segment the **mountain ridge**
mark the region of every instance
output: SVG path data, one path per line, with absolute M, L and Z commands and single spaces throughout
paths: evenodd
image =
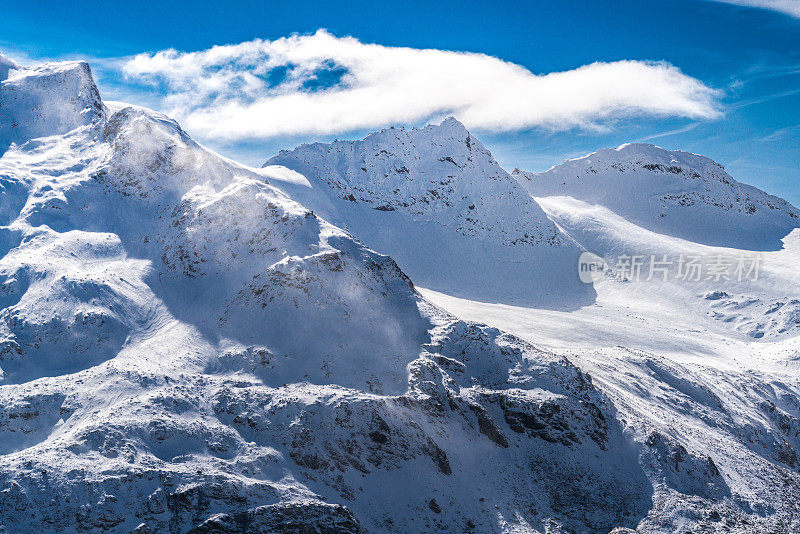
M 456 222 L 455 229 L 463 234 L 508 245 L 521 243 L 536 244 L 542 242 L 560 246 L 561 237 L 534 201 L 514 193 L 515 186 L 481 143 L 455 118 L 450 117 L 440 124 L 406 130 L 402 128 L 389 128 L 369 135 L 361 141 L 339 141 L 329 144 L 318 143 L 303 145 L 292 151 L 282 151 L 263 166 L 280 165 L 299 172 L 336 190 L 337 196 L 355 202 L 374 204 L 373 209 L 388 211 L 406 211 L 418 218 L 431 218 L 441 224 Z M 521 212 L 517 216 L 520 229 L 513 225 L 501 226 L 499 221 L 490 219 L 485 212 L 501 207 L 508 202 L 511 209 Z M 486 194 L 482 187 L 487 188 L 493 196 Z M 437 219 L 438 212 L 445 212 Z
M 780 240 L 800 225 L 800 211 L 785 200 L 733 179 L 721 165 L 706 157 L 681 151 L 669 151 L 650 144 L 625 144 L 616 149 L 603 149 L 579 158 L 570 159 L 542 173 L 517 172 L 513 175 L 534 197 L 567 196 L 603 206 L 648 229 L 704 244 L 754 250 L 778 250 L 782 247 Z

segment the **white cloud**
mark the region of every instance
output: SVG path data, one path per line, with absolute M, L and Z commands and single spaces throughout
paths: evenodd
M 717 92 L 668 63 L 633 61 L 591 64 L 569 71 L 537 75 L 521 66 L 482 54 L 364 44 L 352 37 L 339 38 L 321 30 L 312 35 L 296 35 L 271 41 L 257 40 L 190 53 L 169 50 L 135 56 L 124 64 L 123 71 L 127 79 L 147 83 L 164 91 L 163 110 L 180 120 L 188 130 L 210 139 L 231 140 L 298 134 L 327 134 L 404 123 L 416 123 L 452 113 L 471 128 L 504 131 L 540 127 L 558 129 L 602 127 L 608 120 L 641 115 L 706 119 L 720 116 Z
M 773 10 L 787 14 L 796 17 L 800 18 L 800 0 L 717 0 L 717 1 L 726 3 L 739 5 Z

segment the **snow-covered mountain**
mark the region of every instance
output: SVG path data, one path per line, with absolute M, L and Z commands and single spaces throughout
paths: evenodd
M 57 134 L 63 134 L 82 126 L 90 124 L 104 117 L 105 111 L 96 87 L 91 81 L 88 64 L 81 62 L 53 63 L 30 69 L 18 70 L 12 61 L 0 57 L 0 79 L 3 85 L 0 94 L 0 108 L 3 112 L 3 120 L 0 124 L 0 145 L 3 149 L 11 143 L 19 143 L 35 138 Z M 71 95 L 66 100 L 64 95 Z
M 344 159 L 344 174 L 315 174 L 315 166 L 292 172 L 287 165 L 254 170 L 221 157 L 199 145 L 171 119 L 140 107 L 102 103 L 88 66 L 80 61 L 26 68 L 1 60 L 0 103 L 0 532 L 492 532 L 727 531 L 790 531 L 798 527 L 800 423 L 795 337 L 758 341 L 761 372 L 741 362 L 747 344 L 720 332 L 689 334 L 684 324 L 697 324 L 696 314 L 656 328 L 673 310 L 654 307 L 648 323 L 637 310 L 610 307 L 604 322 L 596 317 L 599 304 L 574 310 L 466 302 L 554 351 L 477 322 L 459 319 L 424 298 L 392 258 L 364 245 L 382 232 L 401 240 L 393 222 L 406 224 L 430 263 L 476 261 L 482 249 L 522 261 L 551 257 L 574 277 L 578 242 L 591 234 L 580 209 L 560 211 L 556 200 L 533 202 L 493 162 L 484 148 L 453 121 L 416 132 L 385 132 L 375 139 L 409 171 L 393 174 L 370 158 Z M 432 295 L 452 309 L 468 315 L 459 296 L 483 283 L 517 294 L 530 295 L 513 272 L 483 262 L 479 280 L 454 277 L 452 295 Z M 530 276 L 574 303 L 596 290 L 581 289 L 554 270 Z M 427 229 L 441 242 L 473 247 L 463 258 L 425 243 Z M 324 215 L 348 218 L 345 205 L 357 211 L 347 227 L 366 231 L 356 239 Z M 362 162 L 380 183 L 347 177 L 353 161 Z M 774 292 L 787 268 L 772 267 L 773 277 L 757 289 Z M 598 284 L 601 298 L 626 284 Z M 729 354 L 710 350 L 711 341 L 729 342 Z M 654 354 L 635 346 L 653 337 Z M 787 242 L 781 262 L 798 250 Z
M 9 58 L 1 54 L 0 55 L 0 81 L 5 80 L 8 76 L 10 70 L 19 68 L 18 64 Z
M 535 197 L 568 196 L 588 203 L 601 205 L 628 220 L 646 229 L 704 244 L 755 250 L 776 250 L 781 248 L 781 241 L 791 230 L 800 226 L 800 211 L 782 199 L 768 194 L 756 188 L 736 181 L 720 165 L 705 157 L 680 151 L 670 151 L 648 144 L 625 144 L 616 149 L 604 149 L 577 159 L 568 160 L 542 173 L 536 174 L 517 170 L 512 174 Z
M 520 195 L 516 183 L 500 168 L 487 149 L 454 118 L 448 118 L 439 125 L 407 131 L 401 128 L 385 129 L 356 142 L 339 141 L 329 144 L 317 143 L 282 152 L 266 165 L 283 165 L 318 183 L 325 183 L 339 198 L 355 203 L 364 203 L 379 211 L 398 211 L 409 214 L 420 220 L 435 223 L 454 230 L 463 235 L 503 245 L 536 244 L 560 245 L 563 238 L 537 205 L 527 195 Z M 500 217 L 498 212 L 509 217 Z
M 274 184 L 327 219 L 346 229 L 373 248 L 388 253 L 420 284 L 477 300 L 555 307 L 573 307 L 590 303 L 594 296 L 590 286 L 581 285 L 572 268 L 582 250 L 558 229 L 525 190 L 497 164 L 490 152 L 453 117 L 439 124 L 414 129 L 390 128 L 369 135 L 363 140 L 303 145 L 291 151 L 283 151 L 265 163 L 265 171 Z

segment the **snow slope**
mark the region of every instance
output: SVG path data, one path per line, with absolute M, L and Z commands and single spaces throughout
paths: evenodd
M 785 201 L 753 187 L 736 181 L 720 165 L 705 157 L 680 151 L 669 151 L 649 144 L 625 144 L 616 149 L 604 149 L 580 158 L 569 160 L 540 174 L 516 171 L 513 176 L 535 197 L 567 196 L 593 204 L 602 205 L 627 220 L 647 229 L 704 244 L 753 250 L 778 250 L 782 240 L 792 229 L 800 227 L 800 211 Z
M 437 125 L 411 129 L 392 128 L 376 132 L 359 141 L 339 141 L 329 144 L 317 143 L 282 152 L 265 163 L 264 175 L 293 197 L 352 233 L 371 247 L 389 253 L 412 278 L 426 287 L 438 288 L 470 299 L 563 308 L 573 308 L 593 301 L 592 289 L 581 284 L 570 268 L 582 251 L 569 238 L 562 234 L 524 190 L 495 161 L 488 150 L 455 119 L 450 118 Z
M 800 256 L 800 231 L 786 237 L 785 250 L 764 253 L 762 279 L 745 283 L 705 280 L 695 283 L 656 280 L 624 281 L 607 275 L 594 284 L 598 295 L 596 304 L 569 312 L 474 302 L 427 290 L 420 290 L 428 299 L 466 320 L 483 321 L 566 357 L 591 376 L 596 387 L 613 402 L 618 416 L 638 435 L 655 433 L 674 437 L 682 447 L 713 459 L 732 497 L 766 522 L 737 527 L 743 531 L 791 532 L 797 529 L 797 485 L 800 478 L 800 464 L 798 460 L 800 428 L 800 322 L 783 316 L 777 329 L 772 318 L 798 299 L 800 283 L 795 267 Z M 613 249 L 612 255 L 643 251 L 643 247 L 671 254 L 705 254 L 730 253 L 732 249 L 719 249 L 653 233 L 625 221 L 611 212 L 567 197 L 540 198 L 540 204 L 569 232 L 582 238 L 601 254 Z M 738 531 L 713 507 L 706 504 L 687 514 L 654 513 L 638 527 L 644 531 Z M 671 497 L 655 494 L 654 509 L 672 507 Z M 715 524 L 697 525 L 699 517 Z
M 598 295 L 595 304 L 570 312 L 475 302 L 439 292 L 421 290 L 428 299 L 467 320 L 483 321 L 565 356 L 593 377 L 593 383 L 614 403 L 620 417 L 639 433 L 655 432 L 675 437 L 683 446 L 713 458 L 734 499 L 747 502 L 756 515 L 776 521 L 768 526 L 751 526 L 744 531 L 796 531 L 800 404 L 800 314 L 800 277 L 796 267 L 800 258 L 800 230 L 791 230 L 793 208 L 785 202 L 728 180 L 758 204 L 756 214 L 723 208 L 713 203 L 697 211 L 677 203 L 662 210 L 682 219 L 683 228 L 660 226 L 661 217 L 648 217 L 653 204 L 642 203 L 642 198 L 661 198 L 685 179 L 678 173 L 657 171 L 639 187 L 643 165 L 664 164 L 652 159 L 636 164 L 641 169 L 630 171 L 629 147 L 616 151 L 602 151 L 605 167 L 579 160 L 565 163 L 599 169 L 555 184 L 559 166 L 539 176 L 518 172 L 514 175 L 542 194 L 535 199 L 560 228 L 586 249 L 606 259 L 606 272 L 593 283 Z M 675 264 L 667 277 L 648 277 L 649 265 L 656 259 L 700 258 L 704 260 L 759 256 L 760 266 L 757 278 L 701 276 L 698 280 L 675 278 Z M 688 515 L 661 517 L 644 529 L 663 531 L 737 530 L 706 507 Z M 672 235 L 682 232 L 693 236 L 697 227 L 716 228 L 713 217 L 730 224 L 715 235 L 709 229 L 707 240 L 744 242 L 742 248 L 713 246 Z M 619 277 L 619 258 L 642 257 L 642 277 Z M 665 158 L 671 154 L 653 147 L 637 147 L 638 159 L 643 151 Z M 714 527 L 693 524 L 701 516 L 718 520 Z M 684 161 L 709 163 L 708 159 L 686 155 Z M 605 185 L 592 193 L 589 179 Z M 766 234 L 780 245 L 764 247 Z M 655 509 L 665 502 L 654 497 Z M 721 195 L 730 189 L 726 186 L 715 192 Z

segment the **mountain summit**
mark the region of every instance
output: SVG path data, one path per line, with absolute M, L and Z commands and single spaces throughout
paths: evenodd
M 14 61 L 4 55 L 0 54 L 0 81 L 5 80 L 8 76 L 10 70 L 18 69 L 20 67 Z
M 403 212 L 419 222 L 430 223 L 453 230 L 458 234 L 501 245 L 563 245 L 565 240 L 536 204 L 495 161 L 488 150 L 455 118 L 448 118 L 440 124 L 417 129 L 390 128 L 369 135 L 363 140 L 303 145 L 292 151 L 283 151 L 264 165 L 281 165 L 302 174 L 313 184 L 327 187 L 339 199 L 365 205 L 372 210 Z
M 0 108 L 3 112 L 3 119 L 0 123 L 0 151 L 12 143 L 20 144 L 34 138 L 64 134 L 79 127 L 101 122 L 106 118 L 106 111 L 86 62 L 49 63 L 35 68 L 20 68 L 4 57 L 0 57 Z
M 540 174 L 518 171 L 513 175 L 534 197 L 567 196 L 593 204 L 603 205 L 623 217 L 650 230 L 704 244 L 754 250 L 777 250 L 782 247 L 781 241 L 791 230 L 800 226 L 800 211 L 784 200 L 733 179 L 722 166 L 706 157 L 679 151 L 669 151 L 650 144 L 625 144 L 616 149 L 604 149 L 576 159 L 571 159 Z

